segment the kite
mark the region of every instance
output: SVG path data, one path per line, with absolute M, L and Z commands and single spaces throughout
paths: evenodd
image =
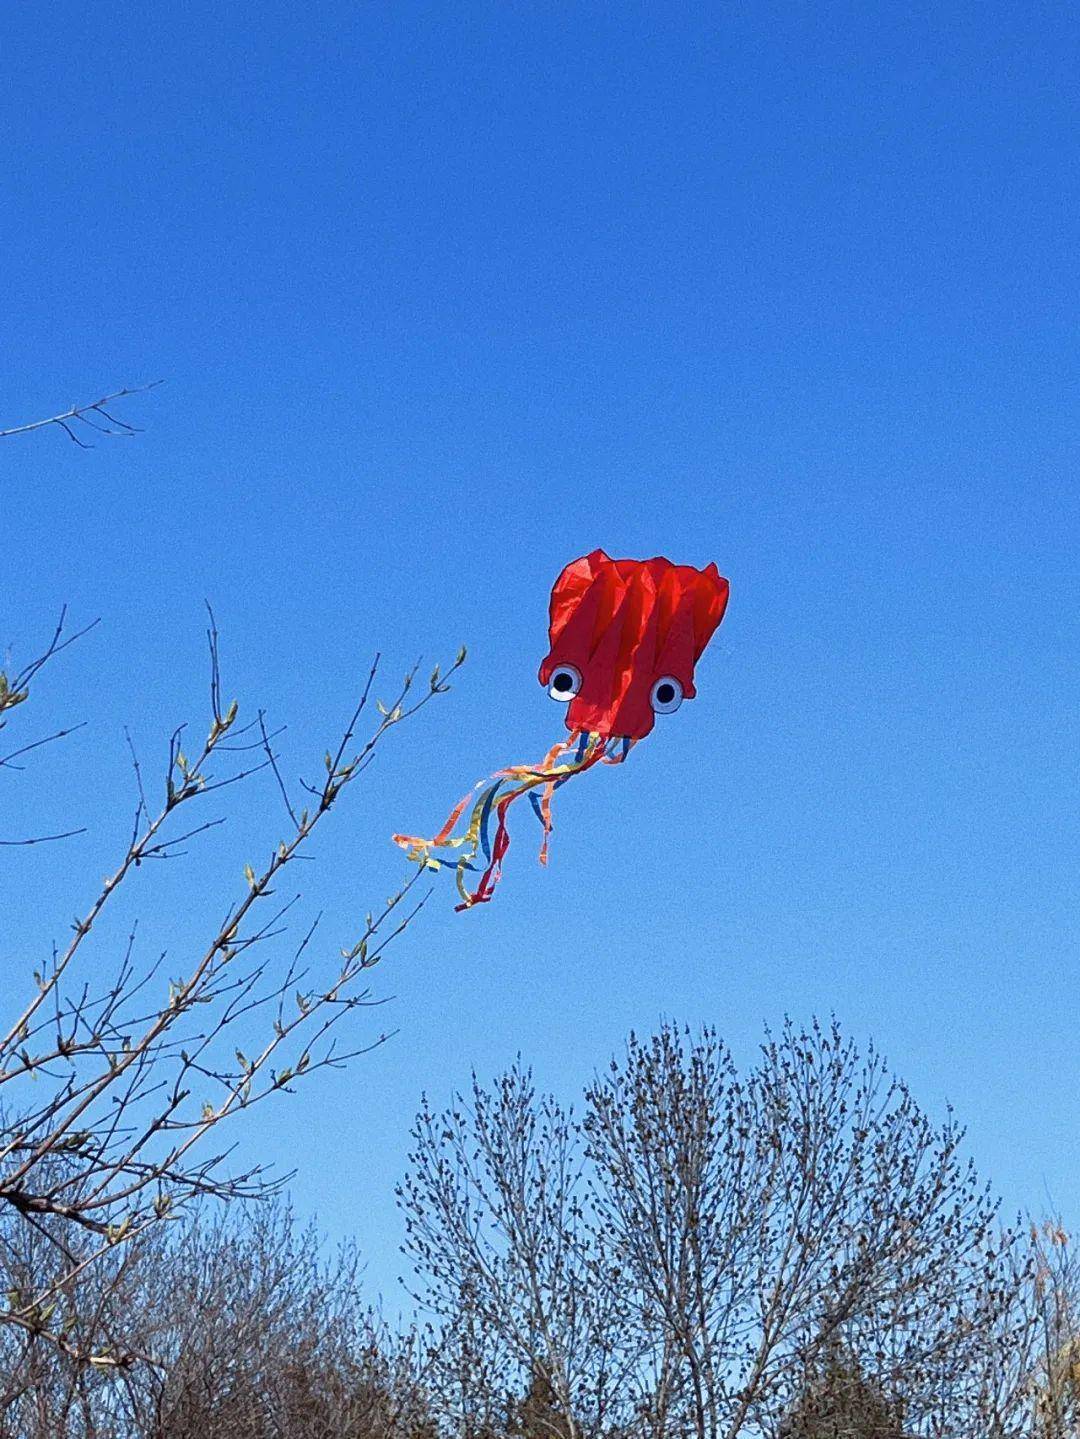
M 547 864 L 553 794 L 567 781 L 601 764 L 623 763 L 636 743 L 652 732 L 657 716 L 674 713 L 685 699 L 695 698 L 694 667 L 724 615 L 730 586 L 712 563 L 703 571 L 662 559 L 615 561 L 598 549 L 564 567 L 550 597 L 549 652 L 539 668 L 539 679 L 553 699 L 566 705 L 567 736 L 554 745 L 539 764 L 508 766 L 476 786 L 454 807 L 441 830 L 430 840 L 402 834 L 392 836 L 410 860 L 432 870 L 454 865 L 461 911 L 491 900 L 510 843 L 507 814 L 515 801 L 527 795 L 542 825 L 541 863 Z

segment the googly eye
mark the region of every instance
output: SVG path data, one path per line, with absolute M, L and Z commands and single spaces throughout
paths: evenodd
M 561 664 L 553 671 L 548 682 L 548 693 L 551 698 L 559 702 L 567 703 L 581 690 L 582 678 L 580 671 L 574 666 L 567 664 Z
M 663 676 L 655 682 L 650 693 L 650 703 L 654 711 L 658 713 L 672 713 L 678 709 L 683 701 L 684 693 L 682 684 L 672 676 Z

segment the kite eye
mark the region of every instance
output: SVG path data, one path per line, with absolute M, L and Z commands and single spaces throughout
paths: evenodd
M 683 701 L 684 693 L 682 684 L 672 676 L 663 676 L 654 684 L 650 693 L 650 703 L 654 711 L 658 713 L 672 713 L 678 709 Z
M 561 664 L 553 672 L 548 683 L 548 693 L 551 698 L 560 702 L 567 703 L 580 691 L 582 683 L 582 676 L 577 668 L 568 664 Z

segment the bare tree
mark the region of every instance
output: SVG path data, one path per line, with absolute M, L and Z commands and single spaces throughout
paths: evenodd
M 1031 1227 L 1035 1260 L 1031 1288 L 1032 1340 L 1028 1389 L 1033 1407 L 1035 1439 L 1080 1439 L 1080 1258 L 1058 1220 Z
M 496 1432 L 544 1432 L 551 1439 L 579 1439 L 609 1431 L 612 1405 L 622 1403 L 630 1383 L 620 1332 L 624 1317 L 618 1292 L 595 1283 L 595 1262 L 582 1203 L 581 1156 L 570 1117 L 551 1098 L 537 1097 L 529 1074 L 519 1067 L 509 1072 L 489 1094 L 474 1080 L 471 1104 L 459 1097 L 452 1109 L 437 1115 L 425 1105 L 416 1124 L 410 1174 L 399 1192 L 406 1218 L 408 1251 L 426 1281 L 419 1298 L 440 1322 L 439 1377 L 432 1387 L 445 1417 L 470 1439 Z
M 142 1266 L 147 1285 L 137 1304 L 145 1324 L 157 1331 L 156 1348 L 170 1356 L 162 1383 L 155 1385 L 153 1371 L 144 1370 L 153 1421 L 139 1428 L 156 1439 L 329 1439 L 421 1439 L 429 1425 L 420 1379 L 421 1360 L 415 1335 L 395 1336 L 361 1301 L 359 1255 L 347 1246 L 335 1259 L 325 1260 L 314 1230 L 298 1231 L 288 1210 L 258 1205 L 243 1217 L 189 1227 L 186 1244 L 171 1242 L 165 1252 Z
M 1024 1332 L 1022 1246 L 1015 1231 L 999 1227 L 995 1203 L 961 1155 L 962 1134 L 951 1118 L 935 1126 L 872 1050 L 865 1057 L 833 1027 L 785 1030 L 765 1043 L 759 1064 L 743 1079 L 713 1032 L 693 1038 L 668 1025 L 649 1041 L 631 1038 L 626 1053 L 589 1086 L 580 1129 L 549 1100 L 538 1100 L 520 1069 L 442 1115 L 422 1111 L 409 1179 L 401 1192 L 408 1223 L 407 1248 L 444 1335 L 478 1332 L 488 1348 L 471 1381 L 544 1399 L 548 1431 L 570 1435 L 646 1434 L 655 1439 L 776 1439 L 825 1376 L 854 1375 L 905 1434 L 956 1437 L 986 1432 L 986 1373 L 1005 1362 Z M 1014 1403 L 1001 1434 L 1021 1435 L 1024 1421 Z M 488 1392 L 485 1410 L 497 1411 L 498 1395 Z
M 158 380 L 147 384 L 115 390 L 93 401 L 74 405 L 55 415 L 0 430 L 0 439 L 53 427 L 62 430 L 75 445 L 82 449 L 93 448 L 94 444 L 90 437 L 94 433 L 111 437 L 130 437 L 142 431 L 110 412 L 117 402 L 133 395 L 144 393 L 155 388 L 164 381 Z
M 448 685 L 437 669 L 413 697 L 414 669 L 360 737 L 380 667 L 375 657 L 350 718 L 324 757 L 317 782 L 302 782 L 303 803 L 289 792 L 263 711 L 241 724 L 237 702 L 222 701 L 217 630 L 210 615 L 210 697 L 206 727 L 188 742 L 188 726 L 177 726 L 170 738 L 156 799 L 132 751 L 135 796 L 130 831 L 104 881 L 91 889 L 64 943 L 0 998 L 0 1209 L 30 1228 L 51 1255 L 51 1264 L 36 1261 L 9 1290 L 0 1325 L 20 1335 L 24 1367 L 49 1345 L 82 1365 L 126 1369 L 155 1355 L 103 1338 L 77 1307 L 78 1281 L 91 1267 L 116 1265 L 117 1253 L 198 1198 L 263 1196 L 275 1183 L 258 1162 L 237 1167 L 231 1159 L 237 1118 L 265 1099 L 289 1091 L 323 1067 L 341 1065 L 386 1036 L 339 1036 L 344 1018 L 372 1001 L 364 979 L 419 907 L 404 902 L 416 878 L 363 920 L 353 940 L 326 962 L 316 915 L 280 960 L 275 945 L 301 896 L 281 889 L 313 834 L 363 773 L 379 745 Z M 282 826 L 255 864 L 237 856 L 238 884 L 195 949 L 164 971 L 165 954 L 147 955 L 133 925 L 118 953 L 102 917 L 116 906 L 118 894 L 139 888 L 141 903 L 156 870 L 224 820 L 215 803 L 245 793 L 243 783 L 262 770 L 277 784 L 282 800 Z M 0 723 L 25 716 L 41 669 L 69 644 L 62 619 L 50 644 L 11 681 L 0 679 Z M 8 751 L 4 765 L 64 733 L 61 728 Z M 7 1376 L 9 1391 L 22 1383 L 18 1372 Z
M 103 1315 L 100 1323 L 130 1348 L 154 1349 L 162 1366 L 116 1370 L 78 1364 L 54 1348 L 39 1348 L 23 1389 L 0 1408 L 0 1436 L 8 1439 L 274 1439 L 435 1439 L 423 1392 L 423 1352 L 413 1331 L 397 1336 L 361 1301 L 359 1256 L 350 1246 L 326 1258 L 315 1230 L 298 1228 L 288 1207 L 274 1202 L 224 1211 L 201 1206 L 182 1223 L 159 1226 L 77 1280 L 80 1313 Z M 26 1252 L 34 1246 L 34 1235 L 0 1219 L 0 1231 Z M 0 1331 L 0 1365 L 6 1364 L 14 1344 L 10 1332 Z M 25 1254 L 32 1267 L 50 1258 Z
M 1012 1312 L 1019 1286 L 1001 1254 L 1016 1247 L 1016 1232 L 999 1232 L 995 1204 L 959 1152 L 963 1135 L 951 1118 L 935 1127 L 872 1049 L 864 1059 L 834 1026 L 800 1031 L 787 1024 L 780 1038 L 767 1040 L 758 1066 L 741 1086 L 729 1056 L 711 1032 L 692 1042 L 667 1026 L 647 1044 L 631 1039 L 625 1061 L 591 1087 L 585 1127 L 614 1258 L 633 1272 L 638 1289 L 679 1347 L 692 1399 L 693 1433 L 703 1439 L 775 1430 L 794 1398 L 795 1379 L 840 1343 L 888 1398 L 902 1399 L 905 1423 L 960 1434 L 978 1427 L 968 1383 L 988 1344 L 999 1342 L 998 1319 Z

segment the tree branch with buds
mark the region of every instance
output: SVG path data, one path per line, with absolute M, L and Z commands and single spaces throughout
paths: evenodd
M 238 703 L 222 700 L 218 630 L 209 614 L 210 702 L 204 737 L 189 743 L 190 726 L 179 725 L 169 737 L 158 801 L 150 802 L 141 766 L 132 748 L 137 798 L 130 836 L 109 872 L 71 925 L 70 936 L 36 972 L 0 1028 L 0 1205 L 40 1228 L 63 1257 L 48 1283 L 27 1286 L 0 1311 L 0 1319 L 88 1364 L 99 1362 L 83 1317 L 64 1313 L 74 1277 L 200 1197 L 261 1197 L 281 1185 L 258 1162 L 237 1173 L 233 1132 L 240 1114 L 329 1067 L 340 1067 L 386 1039 L 385 1033 L 357 1038 L 342 1023 L 355 1011 L 375 1004 L 364 978 L 415 917 L 425 898 L 415 890 L 419 873 L 368 916 L 331 961 L 322 951 L 319 916 L 283 962 L 273 958 L 301 894 L 281 891 L 294 863 L 389 735 L 443 693 L 466 656 L 463 649 L 447 674 L 418 687 L 415 666 L 362 732 L 382 664 L 376 655 L 342 733 L 326 752 L 318 783 L 300 782 L 309 800 L 304 807 L 292 803 L 264 711 L 242 723 Z M 204 942 L 172 978 L 162 974 L 164 955 L 146 955 L 136 927 L 106 981 L 101 918 L 155 861 L 176 859 L 224 818 L 205 809 L 219 797 L 243 793 L 247 780 L 269 770 L 286 802 L 288 832 L 268 842 L 262 859 L 237 866 L 237 886 Z M 63 615 L 47 650 L 0 689 L 0 715 L 21 708 L 41 667 L 68 644 Z M 44 741 L 24 743 L 6 757 L 25 756 Z

